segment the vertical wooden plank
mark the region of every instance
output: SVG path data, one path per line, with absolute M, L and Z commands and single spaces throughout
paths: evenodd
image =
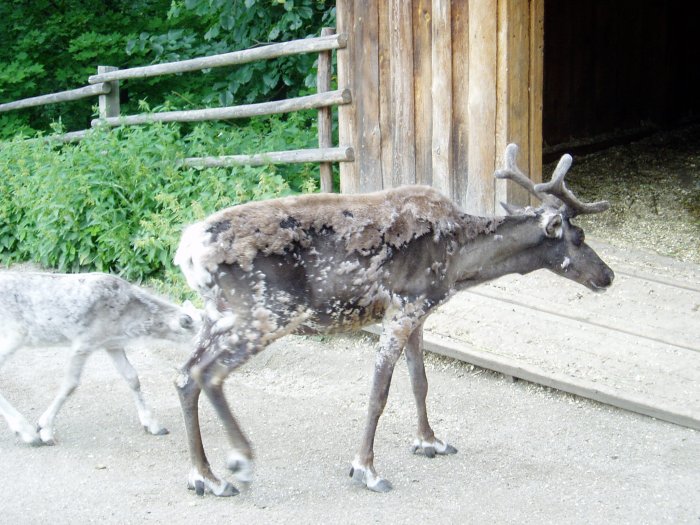
M 318 109 L 318 138 L 319 148 L 330 148 L 332 145 L 332 136 L 331 107 Z M 317 92 L 324 92 L 330 90 L 331 71 L 331 51 L 324 51 L 319 54 L 317 69 Z M 320 188 L 321 192 L 333 192 L 332 167 L 331 162 L 321 162 L 319 166 L 320 172 Z M 321 36 L 327 36 L 335 33 L 334 28 L 322 28 L 321 32 Z
M 357 36 L 354 31 L 354 0 L 336 0 L 336 24 L 337 32 L 348 34 L 348 43 L 346 47 L 337 51 L 338 83 L 338 89 L 350 88 L 354 101 L 350 104 L 338 106 L 339 144 L 342 146 L 351 146 L 356 149 L 358 145 L 354 142 L 355 130 L 355 118 L 356 104 L 354 100 L 356 94 L 354 85 L 356 76 L 354 69 L 357 63 L 354 53 Z M 359 193 L 360 187 L 358 164 L 357 160 L 352 162 L 343 162 L 339 164 L 340 182 L 340 193 Z M 357 158 L 359 151 L 355 151 L 355 157 Z
M 455 198 L 452 159 L 452 46 L 451 23 L 451 0 L 432 0 L 432 77 L 433 123 L 432 150 L 432 162 L 433 186 L 451 198 Z
M 111 91 L 104 95 L 99 95 L 98 100 L 98 112 L 99 118 L 118 117 L 120 114 L 120 104 L 119 81 L 117 80 L 110 82 Z M 109 66 L 98 66 L 97 70 L 98 74 L 106 73 L 117 70 L 117 67 Z
M 500 0 L 498 10 L 498 74 L 496 152 L 499 158 L 498 162 L 508 143 L 515 142 L 519 147 L 518 165 L 524 170 L 528 170 L 530 165 L 529 118 L 530 101 L 529 96 L 530 64 L 530 15 L 529 0 Z M 530 195 L 525 189 L 511 181 L 497 180 L 496 184 L 494 211 L 499 209 L 501 201 L 523 206 L 528 205 L 530 201 Z
M 432 0 L 414 0 L 413 13 L 413 47 L 415 114 L 416 181 L 417 184 L 432 185 L 432 45 L 432 26 L 431 22 L 432 14 Z
M 390 7 L 388 1 L 379 1 L 378 8 L 379 46 L 379 81 L 380 91 L 379 96 L 381 140 L 381 151 L 382 179 L 383 187 L 387 188 L 392 187 L 392 181 L 393 135 L 391 131 L 394 125 L 394 106 L 390 89 L 391 81 L 391 64 L 393 53 L 390 35 L 392 23 L 390 13 Z
M 389 131 L 392 136 L 391 171 L 390 176 L 391 186 L 399 186 L 403 184 L 414 184 L 416 180 L 415 167 L 415 135 L 413 77 L 413 45 L 412 22 L 412 2 L 407 0 L 389 0 L 390 40 L 391 57 L 390 62 L 390 82 L 391 102 L 393 110 L 392 126 Z M 384 181 L 388 180 L 385 174 Z
M 452 167 L 454 186 L 454 198 L 462 207 L 467 205 L 467 191 L 469 167 L 468 162 L 468 94 L 469 78 L 468 74 L 469 62 L 469 15 L 468 2 L 464 0 L 452 0 L 451 10 L 452 26 L 452 151 L 453 158 Z
M 381 137 L 379 106 L 379 46 L 378 3 L 383 0 L 364 0 L 355 2 L 354 9 L 354 52 L 357 74 L 353 89 L 353 98 L 356 109 L 356 126 L 354 139 L 355 161 L 358 165 L 360 186 L 359 191 L 364 192 L 375 191 L 382 188 Z
M 542 182 L 542 158 L 543 136 L 542 125 L 543 103 L 544 67 L 544 0 L 531 0 L 530 7 L 530 47 L 529 114 L 530 161 L 529 172 L 530 178 L 536 183 Z
M 468 65 L 469 77 L 468 112 L 468 159 L 469 171 L 467 183 L 466 212 L 478 215 L 491 215 L 494 211 L 494 183 L 493 174 L 495 166 L 496 95 L 497 75 L 497 21 L 498 17 L 497 0 L 469 0 L 469 61 Z

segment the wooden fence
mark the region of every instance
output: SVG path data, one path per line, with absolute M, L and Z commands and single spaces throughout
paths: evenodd
M 187 60 L 119 70 L 110 66 L 98 66 L 97 74 L 89 77 L 86 87 L 0 104 L 0 112 L 82 99 L 99 96 L 99 117 L 91 121 L 91 126 L 109 126 L 134 125 L 158 122 L 194 122 L 233 119 L 282 113 L 311 109 L 318 109 L 319 148 L 232 156 L 185 158 L 182 165 L 193 167 L 204 167 L 312 162 L 320 164 L 321 178 L 321 191 L 332 191 L 332 174 L 331 163 L 354 161 L 354 152 L 350 145 L 332 146 L 331 107 L 349 104 L 352 98 L 349 89 L 330 90 L 331 68 L 331 51 L 347 47 L 347 34 L 336 34 L 332 28 L 324 28 L 319 37 L 267 45 L 256 48 Z M 196 71 L 210 68 L 239 65 L 259 60 L 264 60 L 305 53 L 319 53 L 316 94 L 277 101 L 226 107 L 130 115 L 121 115 L 119 100 L 119 82 L 125 80 Z M 81 140 L 89 130 L 83 130 L 65 134 L 55 138 L 65 141 Z

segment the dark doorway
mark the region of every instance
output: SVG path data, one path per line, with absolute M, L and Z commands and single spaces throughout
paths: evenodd
M 596 144 L 636 137 L 649 131 L 692 121 L 700 116 L 700 47 L 697 37 L 700 3 L 675 1 L 601 0 L 565 1 L 553 0 L 545 2 L 545 22 L 543 138 L 546 151 L 557 149 L 555 145 Z

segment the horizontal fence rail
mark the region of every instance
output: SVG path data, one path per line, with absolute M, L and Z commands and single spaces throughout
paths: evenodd
M 311 53 L 343 48 L 347 45 L 347 34 L 342 34 L 324 36 L 267 45 L 256 48 L 182 61 L 158 64 L 121 70 L 90 76 L 88 82 L 92 84 L 117 80 L 141 78 L 195 71 L 210 68 L 243 64 L 258 60 L 277 58 L 297 54 Z
M 185 158 L 182 162 L 182 166 L 189 167 L 207 168 L 216 167 L 228 167 L 245 165 L 252 166 L 258 166 L 270 164 L 340 162 L 354 161 L 354 152 L 352 147 L 344 147 L 293 150 L 247 155 L 230 155 L 210 157 L 201 157 Z
M 145 124 L 160 122 L 197 122 L 213 120 L 222 120 L 275 114 L 351 103 L 351 95 L 348 89 L 320 93 L 301 97 L 276 101 L 237 106 L 196 110 L 175 111 L 126 116 L 112 117 L 92 120 L 92 126 L 103 125 L 113 126 Z
M 108 83 L 101 83 L 56 93 L 32 97 L 2 104 L 0 104 L 0 112 L 4 112 L 14 110 L 51 104 L 56 103 L 72 101 L 110 93 L 112 86 Z
M 245 118 L 313 109 L 318 109 L 318 136 L 319 148 L 240 155 L 227 155 L 214 157 L 186 158 L 179 164 L 184 167 L 227 167 L 244 165 L 255 166 L 270 164 L 319 163 L 321 192 L 333 191 L 332 169 L 331 163 L 354 161 L 354 152 L 351 146 L 332 147 L 331 107 L 351 104 L 352 98 L 350 89 L 330 90 L 332 74 L 332 51 L 347 47 L 348 37 L 346 33 L 336 34 L 333 28 L 323 28 L 319 37 L 266 45 L 255 48 L 186 60 L 120 70 L 111 66 L 98 66 L 97 74 L 89 77 L 88 81 L 91 85 L 76 89 L 0 104 L 0 112 L 82 99 L 95 96 L 99 97 L 99 117 L 91 120 L 91 128 L 173 122 L 197 122 Z M 234 106 L 131 115 L 120 115 L 120 81 L 196 71 L 219 67 L 239 65 L 255 61 L 309 53 L 318 53 L 317 94 L 276 101 Z M 29 140 L 44 140 L 68 143 L 82 140 L 91 130 L 87 129 Z

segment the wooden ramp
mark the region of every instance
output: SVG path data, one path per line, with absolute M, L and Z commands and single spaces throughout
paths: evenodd
M 541 271 L 525 276 L 509 276 L 458 294 L 427 319 L 425 334 L 426 349 L 506 374 L 688 427 L 700 429 L 700 267 L 645 253 L 624 251 L 593 242 L 596 250 L 617 274 L 614 284 L 606 293 L 597 294 L 546 271 Z

